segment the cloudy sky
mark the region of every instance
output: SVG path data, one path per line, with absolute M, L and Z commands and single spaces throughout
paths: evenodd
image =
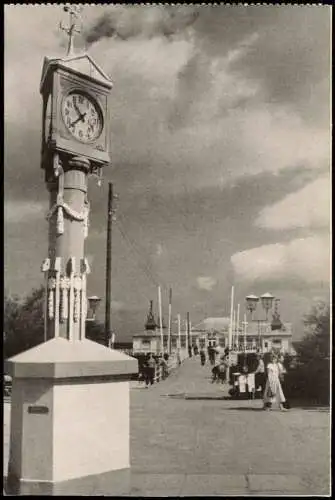
M 299 338 L 302 316 L 317 297 L 329 300 L 330 258 L 330 8 L 311 6 L 216 6 L 211 7 L 113 6 L 86 6 L 82 15 L 83 30 L 76 40 L 77 51 L 86 50 L 114 81 L 110 102 L 112 166 L 104 171 L 104 182 L 100 188 L 92 177 L 88 183 L 91 206 L 90 233 L 85 247 L 92 269 L 87 292 L 104 297 L 105 281 L 106 212 L 108 181 L 112 181 L 119 196 L 116 221 L 113 231 L 113 294 L 114 324 L 121 336 L 142 328 L 149 300 L 154 299 L 157 312 L 157 284 L 162 286 L 166 318 L 169 286 L 173 287 L 173 312 L 184 317 L 189 310 L 193 325 L 207 316 L 224 316 L 228 314 L 230 289 L 234 284 L 236 299 L 243 311 L 245 295 L 270 292 L 281 300 L 282 319 L 293 322 Z M 41 100 L 39 84 L 44 55 L 59 56 L 64 54 L 64 33 L 58 30 L 59 20 L 67 20 L 60 6 L 7 6 L 5 10 L 5 143 L 4 185 L 5 199 L 5 289 L 10 293 L 25 294 L 42 282 L 40 266 L 47 253 L 47 221 L 48 197 L 39 163 L 41 127 Z M 102 303 L 99 314 L 103 319 L 104 307 Z

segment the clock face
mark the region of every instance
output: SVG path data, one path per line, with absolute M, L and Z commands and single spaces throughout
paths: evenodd
M 97 139 L 101 133 L 103 124 L 102 115 L 98 104 L 90 97 L 86 94 L 79 92 L 71 92 L 63 99 L 62 108 L 62 116 L 65 124 L 69 132 L 79 141 L 85 143 L 91 142 Z

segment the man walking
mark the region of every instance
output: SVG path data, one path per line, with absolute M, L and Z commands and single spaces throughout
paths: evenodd
M 152 385 L 154 384 L 155 373 L 155 369 L 156 363 L 154 358 L 152 354 L 150 352 L 146 365 L 146 388 L 148 388 L 149 384 Z
M 261 388 L 261 392 L 263 396 L 266 384 L 266 378 L 265 367 L 263 357 L 262 355 L 257 355 L 258 365 L 255 372 L 255 390 L 257 391 L 260 386 Z

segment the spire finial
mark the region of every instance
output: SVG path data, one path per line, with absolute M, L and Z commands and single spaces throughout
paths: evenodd
M 150 306 L 149 311 L 147 316 L 147 320 L 145 326 L 146 329 L 149 330 L 155 330 L 156 328 L 156 323 L 153 314 L 153 302 L 154 301 L 150 300 Z
M 80 33 L 80 29 L 76 29 L 76 22 L 83 8 L 83 7 L 79 5 L 74 5 L 68 4 L 63 7 L 64 11 L 69 13 L 70 18 L 68 27 L 64 27 L 61 22 L 59 26 L 60 29 L 66 32 L 69 38 L 68 43 L 67 51 L 67 55 L 71 55 L 73 52 L 73 41 L 75 33 Z

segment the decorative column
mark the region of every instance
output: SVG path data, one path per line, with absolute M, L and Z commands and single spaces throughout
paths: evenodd
M 50 195 L 50 209 L 47 215 L 49 226 L 49 256 L 43 264 L 42 269 L 46 274 L 47 289 L 46 294 L 47 305 L 46 310 L 46 339 L 61 337 L 73 341 L 85 338 L 85 325 L 87 309 L 86 278 L 90 271 L 87 261 L 84 256 L 84 245 L 88 232 L 89 203 L 87 197 L 87 180 L 90 169 L 90 161 L 83 157 L 75 157 L 61 164 L 57 153 L 54 158 L 54 164 L 53 175 L 47 177 L 46 182 Z

